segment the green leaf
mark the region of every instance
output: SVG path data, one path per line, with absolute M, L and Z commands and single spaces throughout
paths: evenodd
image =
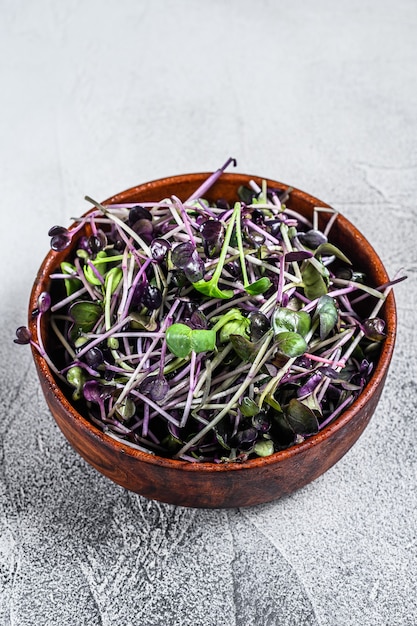
M 307 312 L 303 311 L 297 311 L 298 322 L 296 330 L 303 338 L 307 335 L 311 328 L 311 317 Z
M 217 284 L 212 283 L 212 281 L 206 281 L 203 279 L 194 283 L 193 282 L 193 287 L 198 291 L 203 294 L 213 298 L 224 299 L 228 299 L 232 298 L 234 294 L 233 290 L 225 290 L 223 291 L 218 288 Z
M 239 199 L 246 204 L 251 204 L 254 198 L 254 192 L 248 187 L 242 185 L 241 187 L 240 185 L 237 191 Z
M 122 269 L 118 267 L 114 267 L 107 272 L 105 276 L 105 286 L 106 292 L 110 287 L 110 294 L 113 294 L 117 288 L 119 284 L 122 279 L 123 275 Z
M 92 284 L 96 286 L 102 285 L 99 276 L 105 277 L 103 276 L 106 271 L 106 266 L 103 260 L 107 260 L 108 256 L 105 251 L 101 250 L 97 254 L 95 261 L 91 261 L 92 265 L 89 264 L 86 264 L 83 269 L 86 279 Z M 93 265 L 97 271 L 95 272 L 92 266 Z
M 321 274 L 315 266 L 311 263 L 307 261 L 306 265 L 301 270 L 304 287 L 304 291 L 307 298 L 311 300 L 318 298 L 323 295 L 327 294 L 328 289 L 326 283 Z
M 273 312 L 272 323 L 275 334 L 290 331 L 295 332 L 304 337 L 309 331 L 311 327 L 311 319 L 309 314 L 304 311 L 297 311 L 284 307 L 279 307 Z
M 131 321 L 131 325 L 132 329 L 140 330 L 144 329 L 150 331 L 148 332 L 153 332 L 157 330 L 158 326 L 156 322 L 153 317 L 149 317 L 133 311 L 129 314 Z
M 229 445 L 227 444 L 226 440 L 226 436 L 225 429 L 222 422 L 214 429 L 214 430 L 216 438 L 219 443 L 224 449 L 229 450 L 231 449 Z
M 216 332 L 226 323 L 233 320 L 241 320 L 244 316 L 238 308 L 230 308 L 224 313 L 220 315 L 214 316 L 210 320 L 215 324 L 214 329 Z
M 241 320 L 230 321 L 225 324 L 221 329 L 219 335 L 219 339 L 221 343 L 225 343 L 229 341 L 231 335 L 240 335 L 247 338 L 247 330 L 250 325 L 250 320 L 242 316 Z
M 99 286 L 103 284 L 95 273 L 91 265 L 85 265 L 83 269 L 85 277 L 89 283 L 95 286 Z
M 83 330 L 79 325 L 75 324 L 74 324 L 70 327 L 69 332 L 69 338 L 71 342 L 75 345 L 77 345 L 77 342 L 81 339 L 83 339 Z
M 64 283 L 67 295 L 69 296 L 76 292 L 76 291 L 82 287 L 82 283 L 77 277 L 72 275 L 77 274 L 75 266 L 68 262 L 64 261 L 60 265 L 62 273 L 72 276 L 64 279 Z
M 319 245 L 314 254 L 315 257 L 325 255 L 330 255 L 335 256 L 346 263 L 351 265 L 351 261 L 345 256 L 343 252 L 338 249 L 337 247 L 330 243 L 324 243 Z
M 278 414 L 283 414 L 283 412 L 281 406 L 274 397 L 273 395 L 267 395 L 264 400 L 267 404 L 273 408 Z
M 187 325 L 180 323 L 176 323 L 167 328 L 166 335 L 167 345 L 171 353 L 180 358 L 185 358 L 193 351 L 196 353 L 211 351 L 216 348 L 216 334 L 214 330 L 198 329 L 192 329 Z
M 319 317 L 320 339 L 325 339 L 336 325 L 338 318 L 338 311 L 334 299 L 328 295 L 324 295 L 319 298 L 316 309 L 316 313 Z
M 174 436 L 170 433 L 161 442 L 164 448 L 169 451 L 173 454 L 182 446 L 184 442 L 180 439 Z
M 216 332 L 212 329 L 194 329 L 191 333 L 191 347 L 194 352 L 199 353 L 203 352 L 212 351 L 216 348 Z
M 290 402 L 287 409 L 286 418 L 291 428 L 298 434 L 310 434 L 317 433 L 319 428 L 317 417 L 313 411 L 295 397 Z
M 226 343 L 230 341 L 230 335 L 239 335 L 244 337 L 247 336 L 246 330 L 247 326 L 238 321 L 232 321 L 225 324 L 220 331 L 219 335 L 219 339 L 220 343 Z
M 298 357 L 302 355 L 306 352 L 308 347 L 306 342 L 304 338 L 299 334 L 295 332 L 280 332 L 276 337 L 275 343 L 279 351 L 286 356 L 293 358 Z
M 69 313 L 77 326 L 84 332 L 89 332 L 95 325 L 102 313 L 102 305 L 96 302 L 86 301 L 78 301 L 70 306 Z
M 192 342 L 191 338 L 192 330 L 189 326 L 181 323 L 175 323 L 168 327 L 166 333 L 166 337 L 167 345 L 171 353 L 180 358 L 184 358 L 190 354 L 192 350 Z
M 109 337 L 107 340 L 107 347 L 111 350 L 118 350 L 120 345 L 119 339 L 115 337 Z
M 131 398 L 127 397 L 119 404 L 115 404 L 115 409 L 118 416 L 122 421 L 126 421 L 130 419 L 135 414 L 136 410 L 136 406 L 134 402 Z
M 264 439 L 257 442 L 254 447 L 253 450 L 254 453 L 261 457 L 264 457 L 269 456 L 274 453 L 274 445 L 271 439 Z
M 77 366 L 73 366 L 67 371 L 66 378 L 68 382 L 74 389 L 72 396 L 74 401 L 80 400 L 82 396 L 82 390 L 83 386 L 86 381 L 86 376 L 84 371 L 81 367 Z
M 257 342 L 252 342 L 248 339 L 241 335 L 232 334 L 230 336 L 230 340 L 236 353 L 242 361 L 247 362 L 252 362 L 255 358 L 259 351 L 260 346 L 263 342 L 264 338 Z
M 251 295 L 258 295 L 266 292 L 270 288 L 272 284 L 271 280 L 267 277 L 263 277 L 245 287 L 245 291 Z
M 322 413 L 321 408 L 317 399 L 313 393 L 310 393 L 307 397 L 303 398 L 302 403 L 310 409 L 314 411 L 316 415 L 322 415 Z
M 244 396 L 240 404 L 240 409 L 243 416 L 248 417 L 252 417 L 258 414 L 260 411 L 259 407 L 254 400 L 247 396 Z
M 69 384 L 73 387 L 78 389 L 82 387 L 86 379 L 84 370 L 78 366 L 74 366 L 67 370 L 66 377 Z

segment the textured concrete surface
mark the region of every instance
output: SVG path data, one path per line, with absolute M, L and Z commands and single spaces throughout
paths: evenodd
M 0 365 L 1 369 L 0 470 L 0 626 L 218 625 L 412 626 L 417 623 L 416 365 L 417 99 L 417 5 L 415 0 L 221 1 L 65 0 L 0 0 L 1 98 L 0 134 L 1 228 Z M 108 482 L 80 459 L 62 437 L 44 405 L 28 349 L 11 343 L 15 327 L 25 322 L 28 292 L 48 244 L 47 231 L 54 223 L 67 223 L 84 209 L 84 194 L 103 199 L 134 184 L 169 174 L 216 169 L 230 154 L 238 159 L 239 171 L 263 174 L 303 188 L 340 209 L 368 236 L 392 275 L 403 266 L 410 278 L 396 290 L 400 324 L 397 348 L 381 403 L 365 434 L 341 462 L 313 484 L 284 500 L 250 509 L 223 511 L 189 510 L 147 501 Z

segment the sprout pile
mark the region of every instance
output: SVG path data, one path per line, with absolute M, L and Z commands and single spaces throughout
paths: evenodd
M 347 256 L 331 242 L 331 229 L 338 215 L 334 210 L 323 233 L 318 227 L 319 208 L 315 210 L 312 223 L 286 206 L 291 190 L 268 188 L 264 180 L 236 190 L 236 202 L 231 205 L 221 198 L 210 204 L 204 196 L 233 159 L 229 160 L 184 202 L 174 196 L 140 204 L 115 204 L 104 206 L 87 197 L 93 210 L 77 220 L 71 230 L 57 225 L 49 231 L 53 251 L 72 250 L 52 275 L 50 293 L 42 293 L 37 306 L 38 343 L 33 341 L 27 327 L 18 328 L 16 343 L 29 343 L 41 353 L 58 379 L 67 385 L 75 407 L 107 435 L 148 453 L 194 462 L 240 462 L 288 448 L 321 430 L 350 406 L 369 380 L 384 334 L 384 321 L 377 315 L 394 281 L 376 288 L 367 285 L 365 276 L 353 268 Z M 47 351 L 40 333 L 42 316 L 48 314 L 48 332 L 56 337 L 54 352 Z M 365 298 L 371 300 L 371 314 L 363 320 L 357 310 Z

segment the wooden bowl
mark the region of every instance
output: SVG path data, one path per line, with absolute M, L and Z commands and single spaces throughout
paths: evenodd
M 155 456 L 132 448 L 111 438 L 102 432 L 77 411 L 64 394 L 43 358 L 34 350 L 33 355 L 43 392 L 50 410 L 62 432 L 73 447 L 88 463 L 116 483 L 148 498 L 184 506 L 199 507 L 233 507 L 253 505 L 273 500 L 293 492 L 317 478 L 342 458 L 363 432 L 375 410 L 384 385 L 393 352 L 396 333 L 396 312 L 394 296 L 391 291 L 380 314 L 385 319 L 387 336 L 370 380 L 357 400 L 333 422 L 317 434 L 296 445 L 267 457 L 251 459 L 240 464 L 193 463 Z M 356 268 L 366 272 L 370 284 L 379 285 L 389 280 L 381 260 L 364 236 L 343 216 L 339 215 L 333 228 L 331 240 L 353 259 Z M 199 173 L 170 177 L 143 184 L 113 196 L 106 203 L 157 201 L 172 194 L 184 200 L 210 175 Z M 49 252 L 40 268 L 31 294 L 29 306 L 29 325 L 33 338 L 37 340 L 36 321 L 30 318 L 40 293 L 50 289 L 49 275 L 70 253 L 66 250 L 62 252 Z M 230 173 L 223 175 L 205 196 L 209 199 L 223 198 L 234 201 L 238 187 L 254 178 L 259 184 L 261 177 Z M 311 218 L 314 207 L 329 207 L 325 203 L 295 188 L 291 194 L 288 206 Z M 48 333 L 47 320 L 43 319 L 41 330 L 45 341 Z M 285 189 L 288 185 L 268 180 L 269 186 Z M 321 229 L 328 219 L 328 214 L 320 213 Z

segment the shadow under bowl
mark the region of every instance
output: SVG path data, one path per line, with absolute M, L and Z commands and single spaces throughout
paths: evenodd
M 127 489 L 152 499 L 183 506 L 212 508 L 249 506 L 270 501 L 298 490 L 320 476 L 341 459 L 361 435 L 374 412 L 383 389 L 394 348 L 397 321 L 394 295 L 390 292 L 380 314 L 385 321 L 387 335 L 370 379 L 364 390 L 351 406 L 329 425 L 303 442 L 267 457 L 260 457 L 240 463 L 192 463 L 148 454 L 115 440 L 98 429 L 71 404 L 44 359 L 33 349 L 33 356 L 43 392 L 50 410 L 59 427 L 70 444 L 88 463 L 111 480 Z M 339 214 L 331 232 L 331 241 L 353 260 L 355 268 L 366 273 L 368 283 L 377 286 L 389 281 L 388 275 L 378 255 L 366 239 L 346 218 Z M 199 173 L 169 177 L 139 185 L 116 195 L 104 202 L 108 204 L 156 201 L 174 195 L 185 201 L 211 174 Z M 49 276 L 71 253 L 71 248 L 61 252 L 49 252 L 40 268 L 30 297 L 29 310 L 29 325 L 33 338 L 37 341 L 37 324 L 31 316 L 41 292 L 49 291 L 51 283 Z M 257 176 L 229 173 L 222 176 L 205 196 L 210 200 L 222 198 L 234 203 L 239 185 L 247 185 L 251 179 L 260 183 L 262 179 Z M 287 203 L 288 207 L 311 219 L 314 207 L 330 208 L 325 203 L 297 189 L 293 189 Z M 329 218 L 329 213 L 320 212 L 319 226 L 322 230 Z M 284 190 L 288 186 L 268 179 L 267 185 Z M 44 318 L 41 328 L 43 338 L 47 341 L 48 327 Z

